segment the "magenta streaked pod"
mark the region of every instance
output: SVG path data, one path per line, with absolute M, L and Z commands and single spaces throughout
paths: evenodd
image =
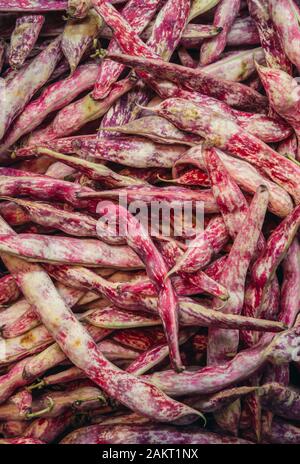
M 289 122 L 294 129 L 298 140 L 297 159 L 299 156 L 300 119 L 300 97 L 297 80 L 285 72 L 280 70 L 267 68 L 261 66 L 257 66 L 258 72 L 269 98 L 270 103 L 273 109 L 287 121 Z
M 42 441 L 34 438 L 1 438 L 0 440 L 0 444 L 3 445 L 41 445 L 46 444 Z
M 264 177 L 258 169 L 250 164 L 240 159 L 232 157 L 220 150 L 217 150 L 218 155 L 233 180 L 239 185 L 241 189 L 249 193 L 254 194 L 259 185 L 266 185 L 269 192 L 269 210 L 274 214 L 280 217 L 286 217 L 293 209 L 293 203 L 291 198 L 285 190 L 266 177 Z M 178 166 L 192 165 L 205 170 L 205 166 L 203 158 L 203 149 L 201 145 L 199 145 L 187 151 L 175 164 L 173 170 L 174 175 L 176 176 Z
M 283 364 L 299 358 L 298 350 L 300 345 L 299 328 L 300 327 L 286 331 L 272 339 L 273 336 L 269 334 L 265 335 L 262 341 L 254 347 L 239 352 L 232 360 L 217 366 L 208 366 L 196 371 L 187 371 L 177 374 L 170 370 L 159 372 L 145 376 L 146 380 L 152 382 L 165 392 L 172 396 L 194 394 L 202 394 L 204 395 L 217 392 L 225 388 L 248 378 L 266 364 L 269 360 L 273 363 Z
M 207 139 L 208 142 L 236 156 L 246 160 L 262 169 L 273 180 L 280 185 L 292 195 L 297 203 L 300 201 L 300 188 L 298 180 L 300 177 L 300 165 L 280 155 L 266 144 L 254 136 L 241 129 L 233 120 L 227 120 L 208 109 L 179 98 L 172 98 L 166 100 L 158 106 L 150 108 L 152 112 L 167 119 L 181 129 L 190 131 Z
M 18 287 L 15 281 L 11 275 L 6 275 L 0 278 L 0 305 L 11 303 L 18 299 L 19 295 L 20 297 L 20 292 Z
M 300 428 L 293 424 L 279 418 L 275 417 L 272 421 L 271 427 L 267 427 L 267 426 L 263 428 L 263 437 L 268 443 L 279 444 L 299 444 L 300 438 Z
M 21 257 L 31 261 L 78 265 L 85 265 L 89 267 L 104 267 L 124 269 L 138 269 L 144 267 L 137 255 L 126 246 L 112 246 L 98 240 L 88 239 L 80 239 L 68 237 L 50 236 L 34 234 L 21 234 L 17 235 L 2 235 L 0 241 L 0 251 Z
M 182 46 L 178 49 L 178 55 L 180 62 L 183 66 L 194 68 L 198 67 L 197 66 L 197 63 L 188 51 Z
M 67 22 L 62 35 L 62 42 L 61 44 L 64 55 L 70 66 L 71 74 L 74 72 L 86 50 L 90 49 L 95 38 L 97 38 L 103 25 L 103 20 L 94 10 L 90 10 L 85 18 L 78 22 L 78 21 L 71 19 Z
M 16 0 L 1 0 L 0 5 L 0 12 L 45 12 L 54 11 L 59 10 L 57 11 L 62 11 L 66 10 L 67 6 L 67 1 L 63 0 L 22 0 L 24 1 Z
M 282 154 L 284 156 L 289 156 L 295 158 L 297 158 L 298 145 L 298 141 L 296 136 L 294 132 L 291 136 L 284 140 L 278 145 L 277 149 L 278 153 Z
M 209 264 L 214 254 L 218 254 L 229 239 L 226 227 L 221 217 L 216 217 L 211 220 L 205 230 L 200 232 L 189 245 L 187 250 L 176 263 L 176 265 L 169 271 L 169 275 L 180 272 L 194 273 Z
M 248 6 L 251 17 L 253 18 L 256 24 L 262 47 L 264 49 L 267 66 L 274 69 L 281 69 L 291 73 L 291 64 L 285 53 L 283 45 L 283 36 L 281 32 L 278 34 L 276 30 L 276 23 L 274 23 L 274 18 L 271 13 L 272 9 L 272 2 L 267 0 L 248 0 Z M 284 21 L 286 21 L 287 10 L 284 11 Z M 279 4 L 282 3 L 280 0 Z
M 122 15 L 135 30 L 138 33 L 142 32 L 156 12 L 159 2 L 158 0 L 136 0 L 130 0 L 122 10 Z M 113 62 L 106 61 L 100 64 L 98 77 L 92 94 L 92 97 L 97 100 L 103 98 L 108 94 L 112 84 L 116 80 L 123 70 L 123 66 Z M 121 51 L 116 40 L 113 38 L 108 47 L 108 51 Z
M 292 388 L 274 382 L 263 385 L 259 388 L 258 393 L 261 399 L 263 408 L 270 410 L 276 415 L 282 417 L 286 419 L 292 420 L 299 421 L 300 413 L 300 396 L 298 391 Z
M 37 418 L 42 416 L 44 418 L 55 418 L 71 410 L 72 408 L 78 411 L 83 411 L 91 409 L 96 409 L 106 404 L 106 398 L 99 388 L 91 386 L 83 386 L 78 388 L 74 387 L 67 392 L 48 392 L 42 395 L 37 399 L 33 401 L 31 407 L 24 411 L 20 411 L 19 408 L 10 401 L 5 404 L 0 406 L 0 414 L 1 420 L 17 420 L 24 421 Z
M 184 405 L 169 398 L 152 385 L 137 378 L 119 369 L 108 361 L 102 354 L 91 337 L 65 304 L 58 294 L 47 274 L 37 265 L 27 263 L 17 258 L 13 258 L 2 253 L 1 255 L 6 265 L 13 273 L 23 293 L 30 303 L 34 304 L 43 322 L 54 338 L 63 348 L 65 353 L 76 366 L 83 369 L 89 378 L 102 388 L 111 396 L 144 415 L 164 421 L 184 423 L 191 423 L 199 417 L 198 412 Z M 119 390 L 119 383 L 121 379 L 126 380 L 127 384 L 126 392 Z M 144 391 L 141 399 L 132 393 L 132 388 Z M 1 231 L 13 233 L 3 220 Z M 149 403 L 144 400 L 149 396 Z M 42 292 L 44 298 L 39 298 Z M 151 404 L 151 409 L 145 404 Z M 105 380 L 109 377 L 109 383 Z M 105 370 L 107 375 L 103 375 Z
M 63 434 L 73 423 L 74 418 L 69 412 L 63 414 L 58 417 L 52 418 L 39 418 L 35 419 L 32 423 L 27 426 L 22 435 L 26 438 L 29 438 L 37 440 L 41 440 L 45 443 L 50 443 Z
M 233 81 L 237 82 L 241 82 L 247 80 L 256 70 L 255 65 L 255 61 L 262 64 L 264 63 L 264 54 L 262 48 L 254 48 L 256 49 L 237 52 L 231 54 L 220 59 L 214 63 L 203 67 L 202 70 L 203 71 L 221 79 Z
M 24 71 L 21 70 L 6 84 L 5 89 L 6 96 L 5 103 L 1 117 L 0 124 L 0 140 L 12 122 L 24 108 L 27 102 L 31 99 L 35 92 L 45 84 L 55 68 L 62 56 L 61 45 L 61 39 L 59 36 L 27 66 Z M 22 92 L 20 92 L 20 88 L 22 88 Z
M 210 189 L 200 190 L 193 190 L 182 187 L 166 187 L 164 188 L 145 185 L 147 186 L 138 186 L 102 191 L 101 192 L 97 191 L 84 192 L 78 193 L 78 199 L 96 198 L 111 199 L 117 199 L 126 198 L 129 203 L 133 201 L 140 200 L 150 203 L 153 201 L 157 201 L 171 203 L 173 206 L 178 205 L 182 205 L 182 202 L 187 201 L 191 201 L 196 206 L 198 201 L 202 208 L 202 205 L 207 213 L 215 213 L 219 211 Z
M 241 314 L 243 307 L 245 287 L 246 275 L 252 259 L 255 254 L 263 223 L 266 211 L 268 199 L 268 192 L 265 186 L 261 186 L 257 191 L 252 201 L 245 219 L 242 223 L 242 228 L 236 236 L 226 262 L 225 268 L 220 278 L 220 282 L 229 290 L 229 298 L 220 311 L 231 314 Z M 223 330 L 211 328 L 209 332 L 208 345 L 208 361 L 211 365 L 220 363 L 225 359 L 229 359 L 237 352 L 239 343 L 239 334 L 233 331 L 224 333 Z M 220 301 L 213 301 L 213 307 L 217 307 Z M 247 241 L 244 237 L 248 237 Z
M 97 65 L 93 63 L 89 63 L 81 66 L 74 72 L 72 76 L 52 84 L 44 90 L 40 96 L 28 104 L 20 115 L 15 121 L 13 126 L 9 131 L 1 143 L 0 148 L 0 153 L 4 153 L 9 148 L 22 136 L 32 131 L 52 112 L 60 109 L 69 103 L 82 92 L 92 87 L 95 81 L 97 73 Z
M 183 89 L 168 81 L 156 81 L 148 79 L 149 83 L 162 99 L 173 98 L 181 98 L 204 107 L 219 114 L 235 122 L 248 132 L 256 136 L 263 141 L 268 142 L 274 142 L 279 141 L 287 137 L 291 134 L 292 128 L 286 122 L 279 118 L 269 117 L 262 114 L 256 114 L 234 110 L 227 105 L 214 98 L 195 92 Z M 134 127 L 133 122 L 117 129 L 122 132 L 122 127 L 126 130 L 126 127 Z
M 299 311 L 300 293 L 300 247 L 298 239 L 296 237 L 290 247 L 284 260 L 282 265 L 283 269 L 283 281 L 281 291 L 281 311 L 278 319 L 285 323 L 288 327 L 292 327 L 295 321 Z
M 127 243 L 140 257 L 145 265 L 147 274 L 157 289 L 158 293 L 158 299 L 157 308 L 163 323 L 166 337 L 170 351 L 170 359 L 174 368 L 179 372 L 183 368 L 180 356 L 178 340 L 178 299 L 170 279 L 165 277 L 168 270 L 165 261 L 154 244 L 148 233 L 140 223 L 124 208 L 120 206 L 119 207 L 111 203 L 110 205 L 97 207 L 98 214 L 112 214 L 117 216 L 120 228 L 124 230 Z
M 109 55 L 110 58 L 144 72 L 152 74 L 155 79 L 164 79 L 172 81 L 179 85 L 183 85 L 187 89 L 208 95 L 220 100 L 234 107 L 246 110 L 260 110 L 266 104 L 266 98 L 257 92 L 243 84 L 236 82 L 222 80 L 199 69 L 186 68 L 177 64 L 164 62 L 158 58 L 152 58 L 114 53 Z
M 35 44 L 45 20 L 44 16 L 40 15 L 30 15 L 17 18 L 16 25 L 11 37 L 9 52 L 9 63 L 11 67 L 15 68 L 19 68 L 23 65 L 25 61 Z
M 3 338 L 12 338 L 20 336 L 40 324 L 40 320 L 37 314 L 35 313 L 33 308 L 24 299 L 20 299 L 5 310 L 0 315 L 0 323 L 3 333 Z M 83 295 L 83 291 L 76 289 L 67 287 L 60 284 L 56 287 L 59 293 L 66 303 L 71 307 L 75 305 Z M 24 345 L 26 343 L 25 339 Z
M 263 251 L 253 265 L 251 272 L 251 278 L 245 293 L 244 314 L 253 316 L 260 315 L 263 299 L 267 289 L 275 273 L 277 268 L 285 256 L 296 234 L 300 224 L 300 206 L 297 206 L 279 225 L 271 234 Z M 255 343 L 255 334 L 248 334 L 244 333 L 243 337 L 247 344 Z
M 113 87 L 109 95 L 104 99 L 98 102 L 92 99 L 90 94 L 68 105 L 60 110 L 52 122 L 44 128 L 38 129 L 31 134 L 29 138 L 28 143 L 32 145 L 39 145 L 48 141 L 68 135 L 78 131 L 83 126 L 89 122 L 97 119 L 104 115 L 115 101 L 129 90 L 133 85 L 131 78 L 127 78 L 117 82 Z
M 286 55 L 293 64 L 300 70 L 300 56 L 299 51 L 295 43 L 300 37 L 300 29 L 299 25 L 300 11 L 299 9 L 293 0 L 280 0 L 276 1 L 270 0 L 269 2 L 270 14 L 279 37 L 283 48 Z M 282 67 L 280 68 L 286 71 L 290 71 Z
M 142 117 L 138 119 L 121 126 L 105 127 L 104 130 L 108 132 L 113 131 L 118 131 L 116 132 L 132 135 L 140 135 L 149 138 L 155 142 L 165 144 L 180 144 L 193 146 L 194 145 L 201 142 L 202 139 L 192 134 L 185 133 L 181 131 L 168 121 L 158 116 L 148 116 L 146 117 Z
M 214 18 L 214 26 L 222 28 L 222 31 L 214 38 L 205 41 L 201 48 L 200 59 L 200 64 L 203 66 L 207 65 L 217 60 L 225 48 L 228 33 L 235 19 L 239 12 L 240 6 L 240 0 L 222 0 L 217 7 Z
M 248 210 L 248 204 L 242 192 L 230 175 L 223 164 L 217 152 L 214 148 L 204 148 L 203 155 L 205 167 L 210 179 L 213 194 L 219 207 L 230 236 L 235 239 L 241 228 Z
M 171 145 L 153 142 L 143 137 L 134 135 L 124 136 L 119 136 L 114 138 L 106 137 L 85 139 L 80 137 L 71 139 L 71 147 L 66 149 L 67 153 L 75 152 L 81 158 L 91 157 L 97 160 L 109 161 L 121 164 L 125 166 L 140 168 L 145 168 L 158 167 L 171 168 L 177 160 L 179 160 L 186 150 L 186 146 L 174 144 Z M 67 138 L 54 141 L 63 146 L 68 144 Z M 58 144 L 57 149 L 54 145 L 53 149 L 62 153 L 64 152 Z
M 91 0 L 67 0 L 67 12 L 69 16 L 73 18 L 80 19 L 85 18 L 86 16 L 89 12 L 92 5 L 92 4 Z
M 170 59 L 177 46 L 187 21 L 187 16 L 190 6 L 190 2 L 183 0 L 176 2 L 176 9 L 173 1 L 170 0 L 165 3 L 160 12 L 157 16 L 149 39 L 145 51 L 152 56 L 159 58 L 158 52 L 167 60 Z M 120 125 L 124 124 L 136 118 L 140 111 L 136 104 L 143 105 L 148 103 L 151 98 L 150 92 L 145 86 L 143 82 L 139 81 L 134 89 L 123 99 L 118 101 L 104 117 L 101 122 L 101 127 Z M 131 54 L 131 47 L 135 48 L 135 42 L 137 39 L 139 46 L 143 46 L 143 42 L 139 40 L 139 36 L 134 35 L 132 28 L 128 36 L 127 34 L 128 41 L 118 44 L 125 47 Z M 123 40 L 123 32 L 129 32 L 125 23 L 119 21 L 118 32 L 120 36 L 118 40 Z M 99 133 L 100 136 L 106 133 Z M 125 27 L 125 30 L 121 29 Z
M 234 47 L 244 45 L 260 45 L 260 39 L 258 31 L 255 23 L 251 17 L 238 17 L 233 24 L 228 34 L 227 39 L 227 46 Z
M 191 428 L 178 430 L 168 427 L 158 427 L 154 425 L 123 425 L 107 426 L 99 424 L 79 429 L 66 436 L 59 444 L 120 444 L 129 442 L 133 444 L 160 444 L 162 443 L 167 444 L 251 444 L 251 442 L 240 438 L 236 438 L 228 436 L 221 436 L 211 432 L 201 431 Z

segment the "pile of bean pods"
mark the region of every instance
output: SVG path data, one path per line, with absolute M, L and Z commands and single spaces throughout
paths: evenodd
M 300 1 L 291 0 L 0 0 L 0 444 L 142 444 L 300 443 L 300 232 L 300 76 Z M 164 214 L 156 229 L 142 222 L 132 204 L 151 207 L 159 202 L 170 209 L 170 234 L 164 234 Z M 174 224 L 184 221 L 175 207 L 190 204 L 193 212 L 191 226 L 178 235 Z M 196 227 L 195 210 L 202 204 L 203 227 Z

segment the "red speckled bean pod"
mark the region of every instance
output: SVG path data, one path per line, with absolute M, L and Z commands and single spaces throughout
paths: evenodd
M 288 327 L 292 327 L 299 311 L 300 295 L 300 247 L 298 239 L 295 238 L 289 249 L 285 258 L 283 261 L 283 282 L 281 290 L 281 312 L 278 319 L 285 323 Z
M 253 166 L 246 162 L 236 158 L 234 158 L 219 150 L 217 150 L 218 155 L 233 180 L 245 191 L 249 193 L 254 194 L 259 185 L 266 185 L 269 192 L 269 210 L 280 217 L 284 217 L 293 210 L 293 203 L 288 193 L 276 184 L 265 177 Z M 203 147 L 200 145 L 187 151 L 175 164 L 173 170 L 175 175 L 177 171 L 177 166 L 186 165 L 194 165 L 201 169 L 205 169 L 205 166 L 203 158 Z
M 298 142 L 295 134 L 294 132 L 291 136 L 284 140 L 279 144 L 276 151 L 284 156 L 288 155 L 294 158 L 298 157 L 297 156 Z
M 189 245 L 187 250 L 180 258 L 168 274 L 170 275 L 174 273 L 182 272 L 193 273 L 203 268 L 209 264 L 214 254 L 216 254 L 220 252 L 228 240 L 228 235 L 226 227 L 221 217 L 217 217 L 210 221 L 206 229 L 198 234 L 195 238 Z
M 280 383 L 272 383 L 266 384 L 259 388 L 258 394 L 261 398 L 263 408 L 270 410 L 276 415 L 291 420 L 299 421 L 300 415 L 300 397 L 299 392 L 293 389 L 279 384 Z
M 90 94 L 65 107 L 59 111 L 53 121 L 44 129 L 38 129 L 31 134 L 28 143 L 32 145 L 39 145 L 53 139 L 59 138 L 73 133 L 77 131 L 88 122 L 96 120 L 105 114 L 114 102 L 132 87 L 132 80 L 128 78 L 115 83 L 108 97 L 98 102 L 92 99 Z
M 25 438 L 29 438 L 37 440 L 41 440 L 45 443 L 50 443 L 62 435 L 73 423 L 74 417 L 69 413 L 67 413 L 55 418 L 39 418 L 35 420 L 27 427 L 22 434 Z
M 124 443 L 141 444 L 197 444 L 251 444 L 251 442 L 243 439 L 226 436 L 221 436 L 213 433 L 191 428 L 179 430 L 169 427 L 158 427 L 154 425 L 123 425 L 107 426 L 99 424 L 79 429 L 71 433 L 60 442 L 62 444 L 120 444 Z
M 117 215 L 121 227 L 121 220 L 127 244 L 139 255 L 146 267 L 147 274 L 156 287 L 158 292 L 158 301 L 157 308 L 163 323 L 166 337 L 170 351 L 170 359 L 173 366 L 178 371 L 182 370 L 182 364 L 180 356 L 178 341 L 178 300 L 170 279 L 165 277 L 168 271 L 163 258 L 155 246 L 147 231 L 143 227 L 133 216 L 120 206 L 118 207 L 112 204 L 101 209 L 100 203 L 96 209 L 99 214 L 108 213 Z
M 122 15 L 127 22 L 131 25 L 138 34 L 145 28 L 156 12 L 160 0 L 130 0 L 122 10 Z M 97 100 L 107 96 L 111 87 L 123 70 L 123 66 L 111 61 L 105 61 L 100 64 L 98 77 L 92 94 L 92 97 Z M 108 51 L 120 51 L 118 44 L 118 42 L 113 38 L 108 47 Z
M 191 185 L 195 186 L 208 187 L 210 186 L 210 182 L 207 174 L 199 169 L 190 169 L 178 177 L 176 177 L 172 179 L 160 179 L 166 182 L 174 183 L 175 184 L 188 186 Z
M 21 0 L 23 1 L 17 0 L 0 0 L 0 12 L 24 12 L 31 11 L 42 12 L 57 11 L 55 10 L 62 11 L 67 8 L 67 1 L 61 0 Z
M 3 445 L 39 445 L 46 444 L 42 441 L 34 438 L 1 438 L 0 440 L 0 444 Z
M 38 377 L 51 368 L 54 367 L 67 359 L 66 356 L 56 343 L 51 345 L 47 348 L 36 355 L 29 356 L 16 363 L 8 373 L 1 376 L 0 399 L 0 404 L 7 400 L 16 389 L 30 384 Z M 101 340 L 110 334 L 111 330 L 103 329 L 101 330 L 97 329 L 93 333 L 96 342 Z
M 159 58 L 160 53 L 166 60 L 170 59 L 178 44 L 186 23 L 190 4 L 189 0 L 181 0 L 176 2 L 176 9 L 173 0 L 168 0 L 157 16 L 155 23 L 146 47 L 151 56 Z M 110 112 L 105 116 L 101 122 L 101 127 L 123 124 L 135 119 L 140 111 L 136 105 L 147 103 L 151 97 L 149 91 L 140 80 L 135 88 L 122 100 L 120 100 L 112 107 Z M 132 34 L 134 32 L 131 28 L 132 42 L 127 42 L 119 43 L 123 49 L 123 45 L 131 55 L 131 49 L 137 42 L 140 46 L 144 47 L 143 43 L 137 35 Z M 118 32 L 122 41 L 122 28 Z M 124 23 L 126 32 L 127 27 Z
M 244 309 L 244 314 L 253 316 L 260 315 L 263 299 L 267 288 L 275 273 L 277 268 L 286 254 L 295 236 L 300 225 L 300 206 L 297 206 L 279 225 L 272 233 L 268 240 L 265 248 L 252 267 L 251 276 L 251 280 L 246 291 Z M 244 340 L 248 345 L 255 342 L 255 334 L 245 333 L 243 336 Z
M 300 29 L 299 25 L 300 11 L 299 9 L 293 0 L 277 0 L 279 1 L 270 0 L 269 2 L 270 14 L 279 37 L 280 42 L 285 53 L 291 62 L 297 66 L 298 70 L 300 70 L 300 55 L 296 43 L 300 38 Z M 284 71 L 291 72 L 287 67 L 281 66 Z
M 251 17 L 242 17 L 236 19 L 231 28 L 228 34 L 227 39 L 227 46 L 234 47 L 239 47 L 242 45 L 256 45 L 260 44 L 260 37 L 255 23 Z
M 223 164 L 214 148 L 209 149 L 204 147 L 203 154 L 204 164 L 210 178 L 213 194 L 219 207 L 230 236 L 235 239 L 245 221 L 244 220 L 248 211 L 248 204 L 243 194 L 237 185 L 231 177 Z
M 264 341 L 254 347 L 240 352 L 230 361 L 221 365 L 215 366 L 207 366 L 195 372 L 187 371 L 177 374 L 170 370 L 159 372 L 144 376 L 147 380 L 152 382 L 171 395 L 205 394 L 214 393 L 224 389 L 228 386 L 246 379 L 259 370 L 269 360 L 279 364 L 289 362 L 293 359 L 298 359 L 300 342 L 299 331 L 299 327 L 285 332 L 277 336 L 270 342 L 272 338 L 269 334 L 265 336 Z
M 104 130 L 108 132 L 113 131 L 117 131 L 121 133 L 133 135 L 140 135 L 149 138 L 155 142 L 169 144 L 175 144 L 194 145 L 201 142 L 201 138 L 192 134 L 185 133 L 181 131 L 168 121 L 163 118 L 156 116 L 148 116 L 146 117 L 142 117 L 138 119 L 121 126 L 105 127 Z
M 86 239 L 77 239 L 69 237 L 50 236 L 34 234 L 21 234 L 17 235 L 0 235 L 0 250 L 4 252 L 25 258 L 31 261 L 52 262 L 76 265 L 84 265 L 92 267 L 113 267 L 127 269 L 138 269 L 144 266 L 136 254 L 127 247 L 121 246 L 111 246 L 98 240 Z
M 81 172 L 91 179 L 93 180 L 102 182 L 105 185 L 109 187 L 125 187 L 135 185 L 146 185 L 146 182 L 136 179 L 132 177 L 124 176 L 120 175 L 109 168 L 101 164 L 97 164 L 90 161 L 80 159 L 75 157 L 62 154 L 54 151 L 47 148 L 39 147 L 34 147 L 33 150 L 38 155 L 43 155 L 51 157 L 51 158 L 62 162 L 74 169 Z
M 300 95 L 297 81 L 283 71 L 258 66 L 258 70 L 260 78 L 264 86 L 269 98 L 270 104 L 275 111 L 282 116 L 285 120 L 289 122 L 294 129 L 297 137 L 298 143 L 297 158 L 300 158 L 299 142 L 300 136 Z
M 262 187 L 254 197 L 250 206 L 249 211 L 242 225 L 242 229 L 237 235 L 226 262 L 225 268 L 221 276 L 220 281 L 228 290 L 230 295 L 229 299 L 221 309 L 223 312 L 233 314 L 240 314 L 243 307 L 246 275 L 251 260 L 255 254 L 266 210 L 268 198 L 268 193 L 265 187 Z M 215 329 L 210 329 L 209 333 L 208 354 L 208 360 L 210 364 L 217 364 L 223 362 L 223 360 L 232 357 L 233 353 L 237 352 L 239 341 L 239 334 L 233 331 L 225 333 L 221 330 Z M 213 304 L 216 306 L 220 304 L 216 300 Z M 247 241 L 244 237 L 248 237 Z
M 92 45 L 95 38 L 97 38 L 103 25 L 103 20 L 94 10 L 90 10 L 87 16 L 79 22 L 75 20 L 71 19 L 67 22 L 62 35 L 62 42 L 61 44 L 64 55 L 70 66 L 71 74 L 74 72 L 81 59 L 84 54 Z
M 135 186 L 122 189 L 118 189 L 103 191 L 95 191 L 78 193 L 78 198 L 100 198 L 115 199 L 122 198 L 122 196 L 127 196 L 127 201 L 130 203 L 137 200 L 142 200 L 149 204 L 153 201 L 162 201 L 170 203 L 173 205 L 180 204 L 185 201 L 199 202 L 203 202 L 204 209 L 208 213 L 215 213 L 219 211 L 217 206 L 213 198 L 212 192 L 208 189 L 204 190 L 193 190 L 181 187 L 166 187 L 164 188 L 152 186 Z
M 13 127 L 10 129 L 0 145 L 0 153 L 4 153 L 12 145 L 22 136 L 32 131 L 52 112 L 60 109 L 69 103 L 82 92 L 92 87 L 95 81 L 97 73 L 97 65 L 93 63 L 89 63 L 79 67 L 72 76 L 54 83 L 45 89 L 39 97 L 28 104 L 20 115 L 15 121 Z
M 213 23 L 215 27 L 222 27 L 222 32 L 216 37 L 205 41 L 201 48 L 200 59 L 200 64 L 203 66 L 207 65 L 217 60 L 225 48 L 227 36 L 230 29 L 235 19 L 239 12 L 240 6 L 240 0 L 222 0 L 217 7 L 215 14 Z
M 109 395 L 122 402 L 128 406 L 149 417 L 154 417 L 159 420 L 172 422 L 189 423 L 195 420 L 199 416 L 194 410 L 170 399 L 152 385 L 118 369 L 106 359 L 83 327 L 60 298 L 47 274 L 37 265 L 29 264 L 17 258 L 8 257 L 2 252 L 2 258 L 7 266 L 13 273 L 27 300 L 34 305 L 43 322 L 53 337 L 62 345 L 67 356 L 77 367 L 83 368 L 84 372 L 98 385 L 105 388 Z M 2 221 L 1 232 L 7 232 L 11 229 Z M 126 390 L 119 387 L 122 380 L 126 382 Z M 133 394 L 132 389 L 138 389 L 142 396 Z M 109 378 L 109 383 L 104 379 Z M 144 401 L 148 397 L 150 401 Z M 42 293 L 43 298 L 39 298 Z
M 116 138 L 103 137 L 99 138 L 95 137 L 91 139 L 86 139 L 78 137 L 71 141 L 71 148 L 67 148 L 67 153 L 76 152 L 76 154 L 82 158 L 91 157 L 97 160 L 111 161 L 125 166 L 141 168 L 162 167 L 171 168 L 178 159 L 183 155 L 186 150 L 185 145 L 167 145 L 155 143 L 142 137 L 136 136 L 119 136 Z M 55 142 L 64 144 L 65 139 L 60 139 Z M 59 146 L 56 149 L 55 145 L 53 149 L 63 153 Z
M 35 418 L 41 415 L 40 411 L 43 411 L 43 418 L 54 418 L 64 414 L 74 408 L 78 411 L 84 411 L 88 409 L 96 409 L 105 403 L 105 398 L 100 389 L 90 386 L 84 386 L 82 387 L 74 388 L 67 392 L 53 392 L 45 393 L 37 399 L 33 401 L 31 407 L 24 411 L 19 411 L 18 407 L 9 401 L 5 404 L 0 406 L 0 416 L 1 420 L 8 421 L 14 420 L 25 421 L 30 417 Z
M 139 328 L 146 327 L 150 327 L 160 325 L 161 322 L 159 318 L 145 313 L 142 313 L 123 311 L 115 307 L 106 307 L 93 310 L 90 314 L 88 314 L 81 319 L 95 326 L 103 328 L 116 329 Z
M 278 118 L 274 118 L 268 117 L 262 114 L 257 114 L 242 112 L 231 108 L 223 102 L 223 103 L 213 98 L 194 92 L 185 90 L 168 81 L 156 81 L 148 79 L 149 83 L 162 99 L 173 98 L 182 98 L 197 104 L 217 113 L 226 118 L 236 122 L 238 124 L 245 130 L 253 135 L 266 142 L 274 142 L 279 141 L 287 137 L 291 134 L 291 127 L 282 120 Z M 133 122 L 121 127 L 126 128 Z M 137 124 L 143 118 L 141 118 L 135 123 Z M 119 132 L 123 129 L 118 128 Z
M 33 15 L 29 16 L 22 16 L 17 19 L 15 28 L 11 35 L 11 39 L 9 51 L 9 63 L 11 67 L 16 68 L 20 68 L 24 63 L 26 59 L 30 53 L 36 42 L 38 38 L 40 32 L 45 20 L 44 16 L 40 15 Z
M 180 45 L 189 48 L 194 48 L 195 45 L 196 49 L 203 41 L 205 39 L 211 38 L 219 34 L 222 30 L 222 28 L 219 28 L 212 25 L 192 24 L 188 24 L 183 32 L 182 37 L 181 35 Z M 195 61 L 195 68 L 198 63 Z
M 197 63 L 187 50 L 182 46 L 178 49 L 178 57 L 182 65 L 188 67 L 195 68 L 197 67 Z
M 1 215 L 9 225 L 14 226 L 21 225 L 25 224 L 29 222 L 29 219 L 24 210 L 12 202 L 7 202 L 5 201 L 0 203 L 0 213 Z
M 71 17 L 79 19 L 86 17 L 91 7 L 91 0 L 68 0 L 67 3 L 67 12 Z
M 0 305 L 11 303 L 18 299 L 19 295 L 20 297 L 20 292 L 18 287 L 15 282 L 15 281 L 11 275 L 6 275 L 0 278 Z
M 62 55 L 61 48 L 61 39 L 60 37 L 56 39 L 29 64 L 24 71 L 20 70 L 5 86 L 5 103 L 0 121 L 0 139 L 1 139 L 11 123 L 23 109 L 35 92 L 45 84 L 55 68 Z
M 219 2 L 221 0 L 194 0 L 192 4 L 189 19 L 190 20 L 194 19 L 194 18 L 203 14 L 215 7 Z
M 225 102 L 229 105 L 242 109 L 249 110 L 261 110 L 264 106 L 267 100 L 262 95 L 250 88 L 240 83 L 236 82 L 222 80 L 199 69 L 188 68 L 172 63 L 168 63 L 156 58 L 155 59 L 142 56 L 134 56 L 122 54 L 112 53 L 108 56 L 122 63 L 142 71 L 148 72 L 154 75 L 155 79 L 163 79 L 170 80 L 192 91 L 196 91 L 208 95 Z
M 185 403 L 189 404 L 193 401 L 193 407 L 203 412 L 214 412 L 220 410 L 220 409 L 229 405 L 234 401 L 257 390 L 257 387 L 237 387 L 230 389 L 221 391 L 212 395 L 206 396 L 207 397 L 191 398 L 187 399 Z
M 291 64 L 283 49 L 282 39 L 283 37 L 281 33 L 277 34 L 274 22 L 274 17 L 272 17 L 270 9 L 272 2 L 267 0 L 247 0 L 249 11 L 256 24 L 262 46 L 264 50 L 267 64 L 269 68 L 281 69 L 291 73 Z M 286 15 L 287 11 L 285 8 L 284 17 L 284 21 L 287 21 Z
M 168 99 L 159 105 L 151 108 L 151 111 L 166 118 L 180 128 L 204 137 L 212 144 L 252 163 L 260 168 L 293 196 L 297 203 L 300 201 L 300 188 L 298 180 L 300 179 L 300 167 L 292 161 L 280 155 L 254 136 L 244 131 L 236 124 L 232 121 L 224 119 L 215 114 L 197 105 L 182 99 Z

